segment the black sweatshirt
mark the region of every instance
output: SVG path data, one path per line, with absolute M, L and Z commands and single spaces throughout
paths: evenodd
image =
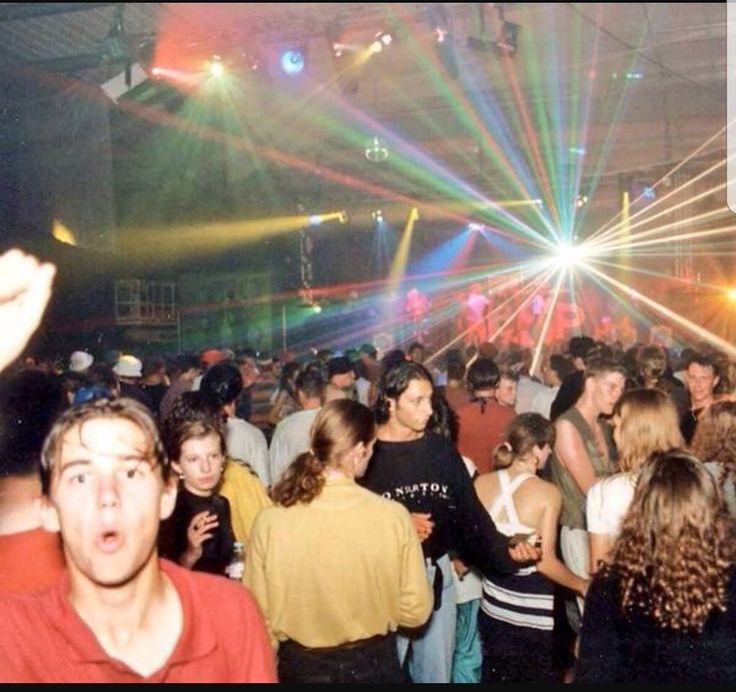
M 521 566 L 508 556 L 508 538 L 499 532 L 478 498 L 461 457 L 450 441 L 436 434 L 428 433 L 418 440 L 406 442 L 377 441 L 366 474 L 360 481 L 363 486 L 385 497 L 399 502 L 411 512 L 431 514 L 434 526 L 431 536 L 422 543 L 425 557 L 436 559 L 447 553 L 456 553 L 467 563 L 476 567 L 483 573 L 512 573 Z

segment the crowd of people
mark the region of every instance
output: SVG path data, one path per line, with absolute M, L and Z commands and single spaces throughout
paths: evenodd
M 674 354 L 655 344 L 612 344 L 579 334 L 545 356 L 533 373 L 531 351 L 522 345 L 481 341 L 434 355 L 420 343 L 380 354 L 370 342 L 344 352 L 321 351 L 282 361 L 251 349 L 211 348 L 170 358 L 74 351 L 61 371 L 40 367 L 24 356 L 28 340 L 40 324 L 55 270 L 18 250 L 0 255 L 0 613 L 0 681 L 13 682 L 728 682 L 736 678 L 728 653 L 736 639 L 733 520 L 736 507 L 736 369 L 727 356 L 703 344 Z

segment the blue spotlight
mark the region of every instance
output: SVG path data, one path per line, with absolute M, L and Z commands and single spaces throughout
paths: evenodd
M 292 48 L 286 50 L 282 53 L 280 61 L 281 67 L 284 73 L 291 76 L 296 75 L 302 72 L 305 66 L 305 52 L 301 49 Z

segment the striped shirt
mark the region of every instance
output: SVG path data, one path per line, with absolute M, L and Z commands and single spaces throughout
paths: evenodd
M 490 618 L 515 626 L 549 631 L 553 630 L 553 584 L 533 566 L 522 568 L 510 575 L 493 574 L 492 578 L 484 577 L 482 585 L 484 591 L 480 609 Z M 518 475 L 511 481 L 508 475 L 508 471 L 504 469 L 497 472 L 501 492 L 487 509 L 498 530 L 506 535 L 511 536 L 517 533 L 533 533 L 537 530 L 520 522 L 513 500 L 513 493 L 523 482 L 535 475 L 526 473 Z M 505 517 L 507 521 L 501 521 L 499 517 Z

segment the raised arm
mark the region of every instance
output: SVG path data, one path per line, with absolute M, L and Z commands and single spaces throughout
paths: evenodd
M 56 271 L 55 265 L 42 263 L 36 258 L 17 249 L 12 249 L 0 256 L 0 335 L 0 371 L 11 364 L 22 352 L 32 335 L 38 327 L 50 297 L 52 284 Z

